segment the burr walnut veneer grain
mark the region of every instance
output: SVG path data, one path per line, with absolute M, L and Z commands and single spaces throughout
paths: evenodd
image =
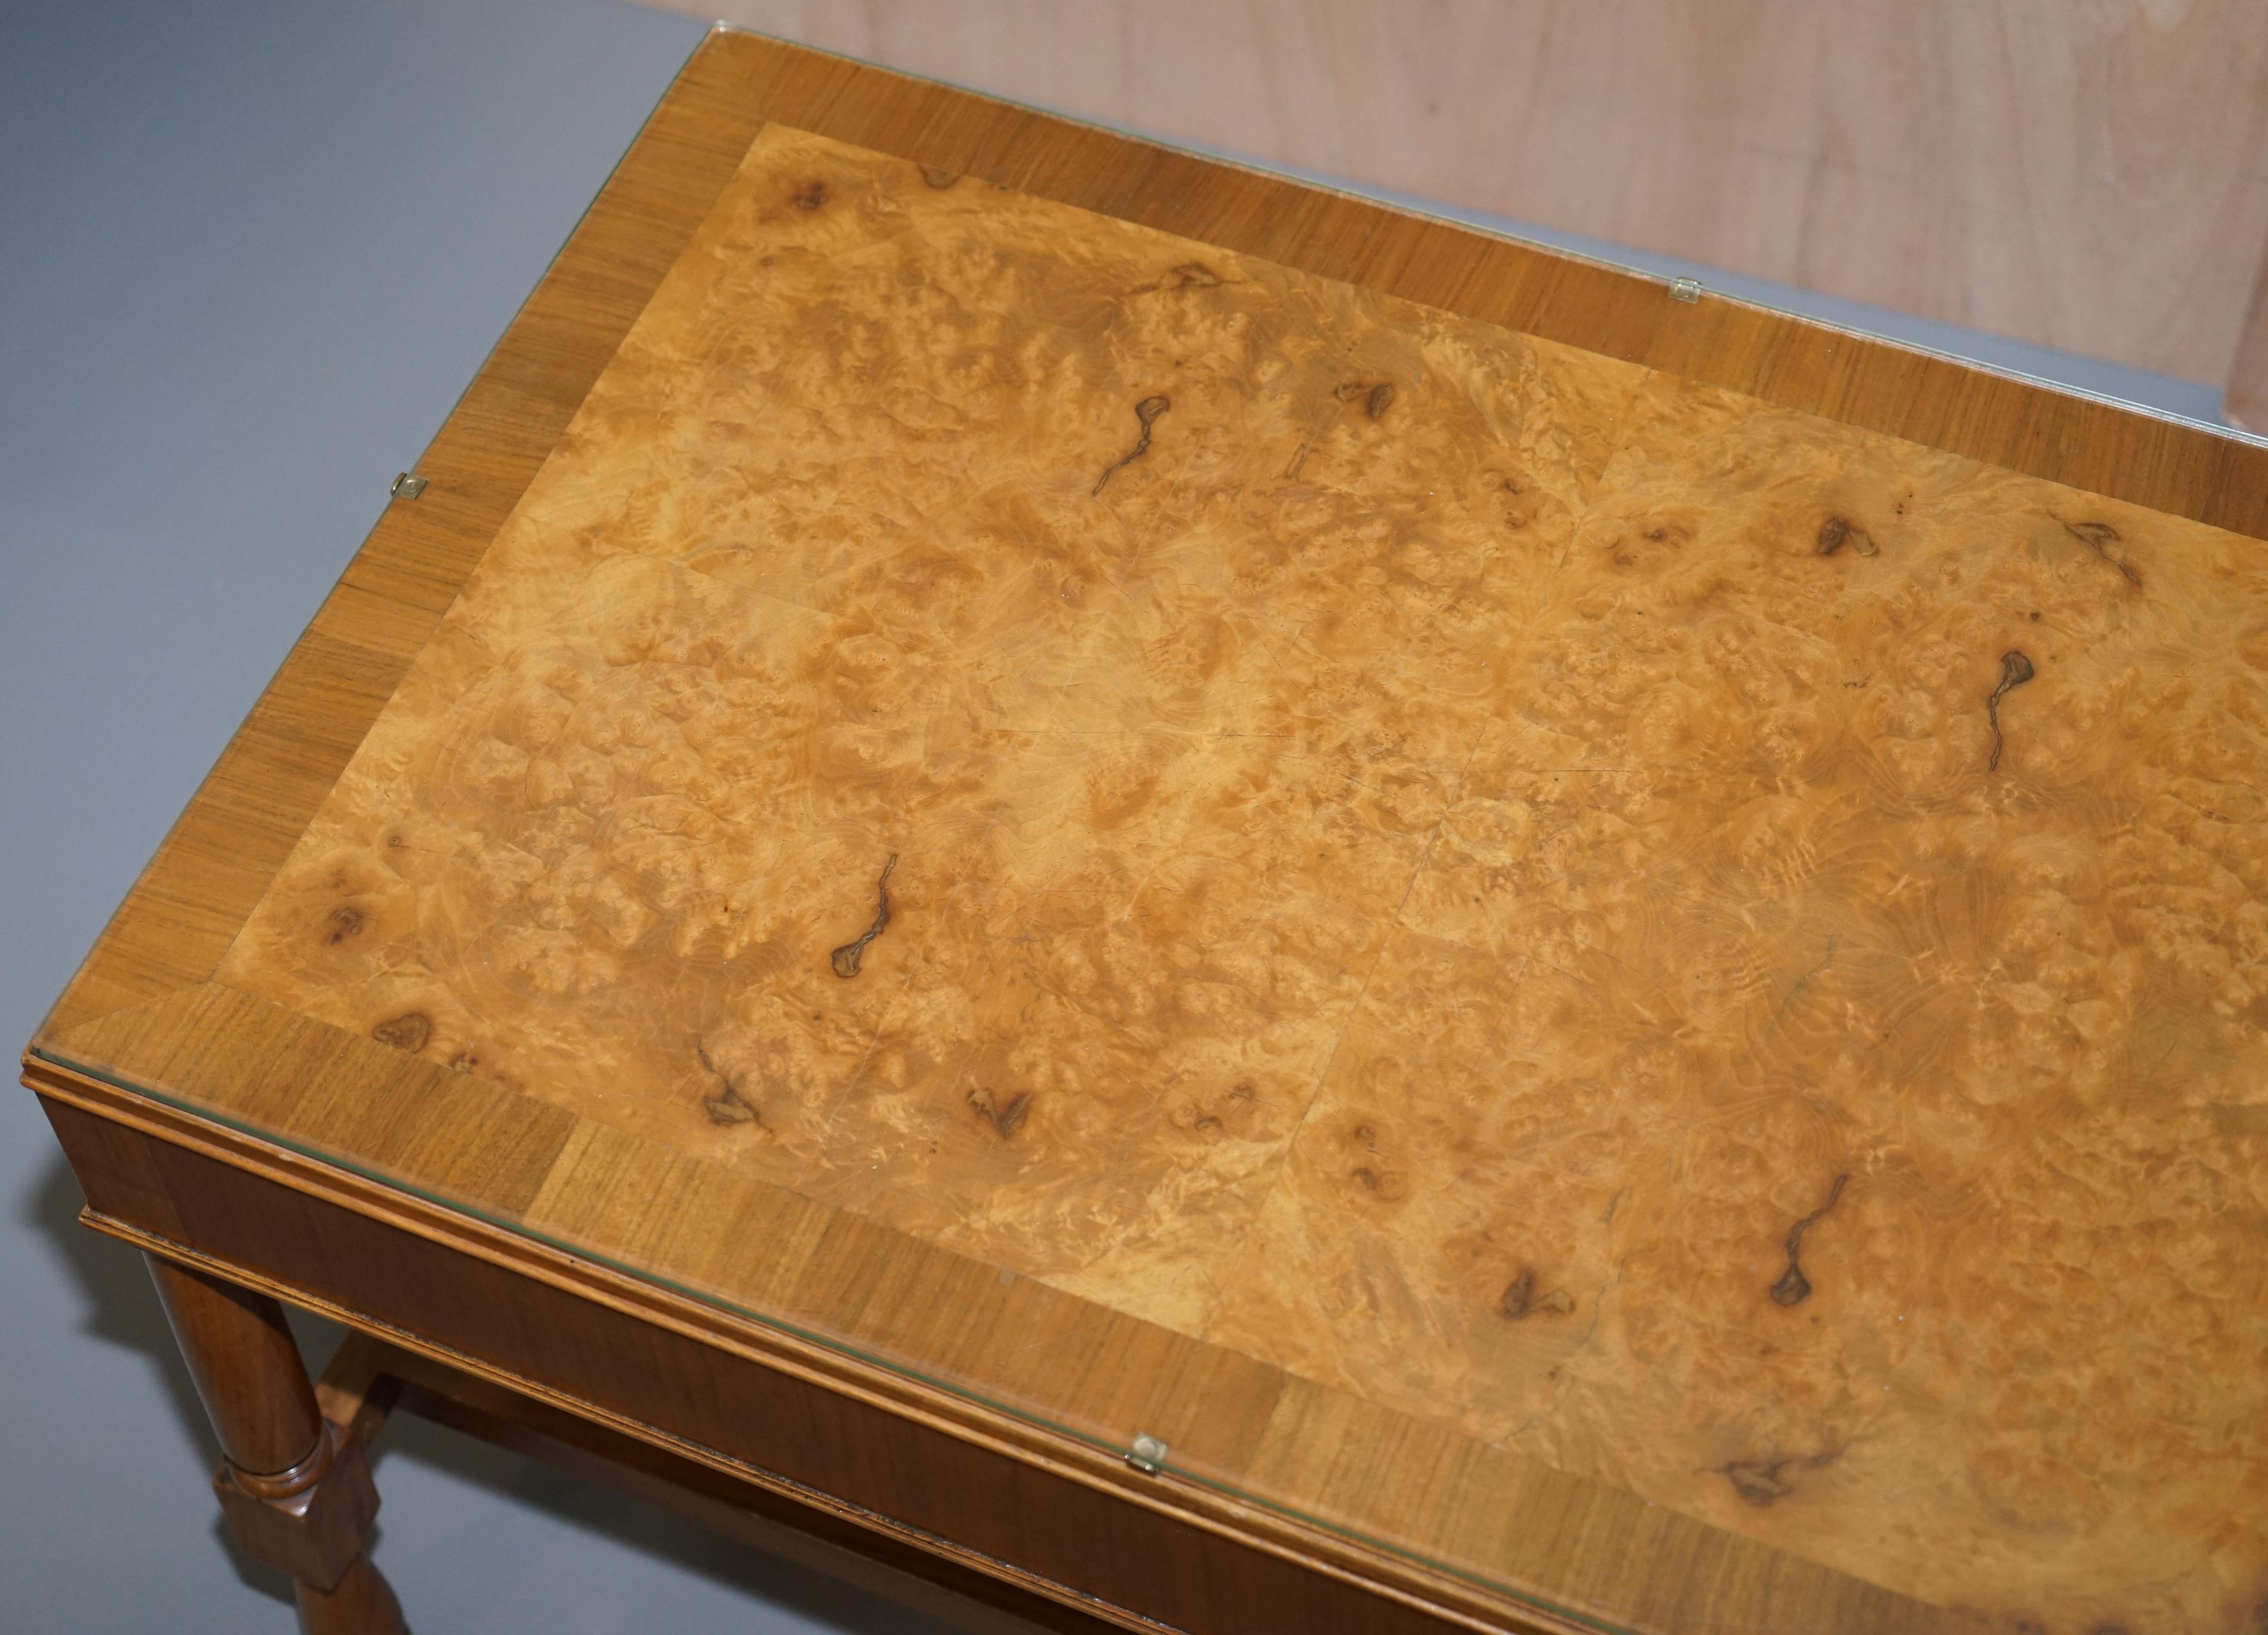
M 106 1224 L 596 1413 L 777 1471 L 1110 1616 L 1200 1627 L 2256 1630 L 2268 1602 L 2268 587 L 2259 451 L 1574 263 L 765 42 L 720 33 L 700 53 L 423 465 L 426 496 L 396 504 L 55 1013 L 29 1062 Z M 729 1350 L 733 1393 L 808 1388 L 862 1404 L 832 1451 L 657 1381 Z M 989 1458 L 981 1517 L 872 1463 L 959 1441 Z M 660 1375 L 568 1357 L 647 1327 Z M 1081 1547 L 1047 1525 L 1077 1494 L 1127 1535 Z M 237 1173 L 309 1202 L 186 1202 Z M 1138 1432 L 1172 1446 L 1158 1478 L 1114 1463 Z M 305 1238 L 361 1246 L 311 1260 L 274 1235 L 298 1208 Z M 1305 1563 L 1307 1612 L 1255 1591 Z M 526 1314 L 501 1326 L 464 1314 L 475 1286 Z

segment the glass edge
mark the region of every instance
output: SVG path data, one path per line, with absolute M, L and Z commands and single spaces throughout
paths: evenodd
M 450 1197 L 350 1159 L 92 1063 L 74 1059 L 36 1041 L 26 1047 L 26 1055 L 147 1099 L 202 1121 L 276 1147 L 484 1224 L 793 1338 L 1117 1458 L 1127 1457 L 1128 1446 L 865 1348 L 514 1221 L 498 1212 Z M 1630 1626 L 1611 1623 L 1469 1569 L 1318 1514 L 1167 1456 L 1160 1469 L 1189 1483 L 1450 1578 L 1609 1635 L 1638 1635 Z

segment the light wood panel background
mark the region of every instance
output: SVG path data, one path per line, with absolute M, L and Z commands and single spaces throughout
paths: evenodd
M 658 0 L 659 4 L 1114 124 L 1640 247 L 2202 382 L 2228 381 L 2268 242 L 2268 6 L 2258 0 Z

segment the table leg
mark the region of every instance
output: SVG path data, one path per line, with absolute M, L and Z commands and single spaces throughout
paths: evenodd
M 276 1300 L 151 1254 L 147 1259 L 164 1307 L 225 1456 L 213 1483 L 231 1530 L 247 1554 L 287 1573 L 295 1582 L 301 1628 L 308 1635 L 403 1635 L 402 1615 L 388 1585 L 363 1552 L 379 1501 L 361 1446 L 323 1420 L 301 1358 Z

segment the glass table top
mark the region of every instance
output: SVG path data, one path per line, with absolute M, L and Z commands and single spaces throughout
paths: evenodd
M 1819 1573 L 1913 1627 L 2235 1628 L 2268 1570 L 2268 975 L 2266 567 L 2246 537 L 780 125 L 755 142 L 177 1028 L 285 1016 L 406 1099 L 319 1107 L 184 1046 L 158 1060 L 107 1020 L 44 1042 L 45 1054 L 591 1257 L 1596 1627 L 1701 1627 L 1531 1583 L 1488 1495 L 1545 1493 Z M 512 1188 L 389 1118 L 432 1096 L 475 1099 L 536 1162 Z M 1361 1421 L 1381 1477 L 1331 1466 L 1314 1427 Z

